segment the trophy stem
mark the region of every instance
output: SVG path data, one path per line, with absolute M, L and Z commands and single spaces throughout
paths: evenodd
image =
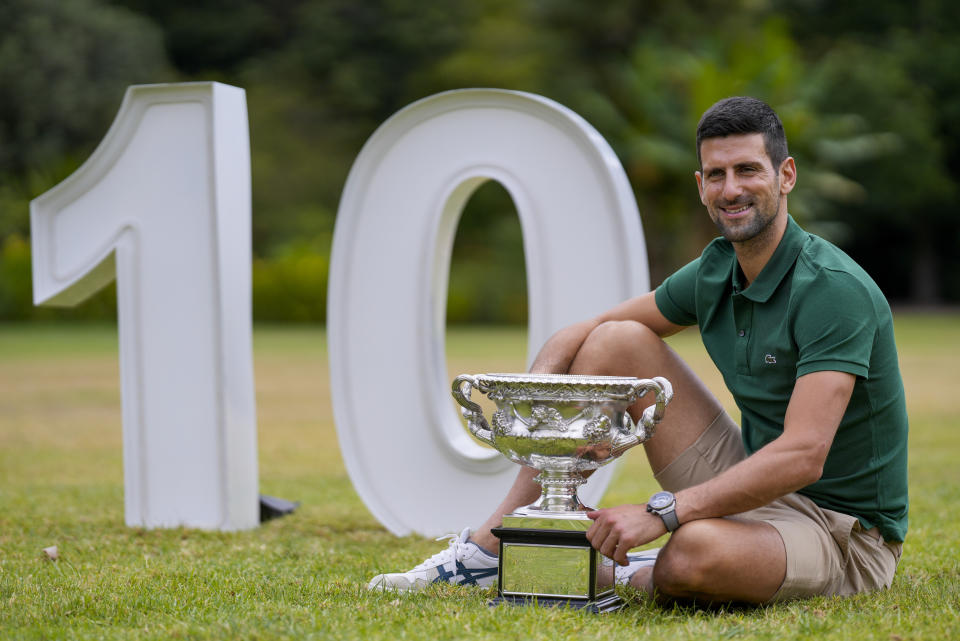
M 581 511 L 583 507 L 577 495 L 577 488 L 585 482 L 579 474 L 575 474 L 567 470 L 543 470 L 535 479 L 542 486 L 542 495 L 536 504 L 540 511 L 551 513 L 568 513 Z

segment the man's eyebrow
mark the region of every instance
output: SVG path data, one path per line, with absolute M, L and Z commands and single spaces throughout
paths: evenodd
M 755 160 L 753 161 L 746 161 L 737 163 L 733 165 L 733 169 L 756 168 L 762 168 L 763 164 L 761 161 Z M 705 166 L 701 172 L 706 175 L 724 171 L 723 166 Z

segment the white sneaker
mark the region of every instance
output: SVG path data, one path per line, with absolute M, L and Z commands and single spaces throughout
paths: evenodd
M 470 531 L 467 527 L 459 535 L 449 534 L 436 540 L 452 539 L 447 549 L 434 555 L 408 572 L 376 575 L 368 585 L 368 589 L 377 589 L 403 591 L 420 590 L 432 583 L 446 583 L 487 587 L 496 581 L 498 572 L 498 558 L 489 554 L 473 542 L 468 540 Z
M 626 566 L 615 565 L 615 579 L 618 584 L 627 584 L 635 572 L 641 568 L 653 566 L 656 561 L 661 548 L 657 548 L 626 555 L 630 564 Z

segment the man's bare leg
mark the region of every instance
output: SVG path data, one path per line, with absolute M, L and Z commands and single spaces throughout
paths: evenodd
M 768 523 L 722 518 L 691 521 L 675 531 L 659 555 L 655 566 L 638 570 L 631 578 L 630 585 L 663 602 L 695 600 L 700 603 L 727 602 L 764 603 L 774 596 L 784 579 L 786 570 L 786 555 L 782 540 L 776 529 Z
M 472 540 L 486 550 L 497 555 L 499 546 L 499 539 L 492 534 L 491 529 L 500 526 L 503 516 L 535 501 L 540 497 L 541 487 L 534 479 L 539 471 L 522 466 L 514 483 L 503 501 L 484 523 L 470 535 Z

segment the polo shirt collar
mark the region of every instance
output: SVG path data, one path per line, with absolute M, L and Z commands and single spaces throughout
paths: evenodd
M 769 261 L 758 276 L 746 289 L 742 289 L 742 274 L 736 256 L 734 254 L 731 278 L 734 293 L 739 293 L 751 301 L 758 303 L 765 303 L 772 295 L 795 262 L 806 239 L 807 235 L 792 218 L 788 215 L 787 227 L 777 248 Z

